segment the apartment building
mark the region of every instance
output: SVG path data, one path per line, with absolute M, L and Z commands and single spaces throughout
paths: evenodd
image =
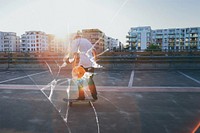
M 119 46 L 119 42 L 118 39 L 117 39 L 110 37 L 106 36 L 106 40 L 105 49 L 109 49 L 109 51 L 116 51 L 116 48 L 117 50 Z
M 39 31 L 26 31 L 25 34 L 21 35 L 21 40 L 20 51 L 27 52 L 43 52 L 48 50 L 48 37 L 45 32 Z
M 55 52 L 56 51 L 55 44 L 55 35 L 51 34 L 47 34 L 48 38 L 48 50 L 51 52 Z
M 1 32 L 0 30 L 0 51 L 10 51 L 15 52 L 20 50 L 20 37 L 15 34 L 17 33 L 13 32 Z
M 127 42 L 129 45 L 130 50 L 137 50 L 146 49 L 149 45 L 151 42 L 151 31 L 152 31 L 150 26 L 145 26 L 147 27 L 132 27 L 129 31 L 127 36 L 125 37 L 128 39 Z
M 108 48 L 109 50 L 110 51 L 115 51 L 120 49 L 121 50 L 123 44 L 117 39 L 110 37 L 105 35 L 105 33 L 98 29 L 83 29 L 82 32 L 80 31 L 77 32 L 83 37 L 88 39 L 94 46 L 97 52 L 97 54 L 99 54 L 107 50 Z M 72 41 L 74 37 L 77 33 L 74 33 L 69 36 L 70 43 Z
M 162 29 L 152 30 L 150 26 L 146 26 L 142 27 L 134 27 L 130 29 L 126 38 L 127 38 L 127 43 L 128 43 L 130 47 L 130 51 L 131 50 L 137 49 L 135 50 L 145 49 L 150 45 L 148 44 L 153 44 L 158 45 L 161 49 L 166 50 L 177 50 L 196 49 L 200 49 L 200 27 L 184 28 L 176 28 Z
M 61 39 L 56 37 L 55 35 L 51 34 L 47 34 L 48 38 L 48 48 L 49 52 L 58 52 L 56 53 L 62 52 L 66 52 L 67 48 L 68 44 L 67 46 L 67 39 Z
M 82 36 L 86 38 L 94 45 L 95 45 L 95 48 L 98 54 L 103 52 L 105 49 L 106 38 L 105 37 L 105 32 L 104 34 L 101 30 L 97 29 L 86 29 L 82 30 Z

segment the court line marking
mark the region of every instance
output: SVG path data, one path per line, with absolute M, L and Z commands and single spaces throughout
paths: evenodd
M 152 86 L 150 87 L 146 86 L 140 87 L 142 86 L 135 86 L 130 88 L 125 86 L 97 86 L 97 91 L 102 92 L 100 91 L 111 92 L 200 92 L 200 88 L 198 87 L 178 87 L 168 86 L 169 87 Z M 40 88 L 42 88 L 46 86 L 47 85 L 38 85 L 38 89 L 35 85 L 20 85 L 12 84 L 14 85 L 4 84 L 0 84 L 0 90 L 6 89 L 15 90 L 40 90 Z M 55 90 L 57 90 L 66 91 L 66 87 L 68 86 L 56 86 Z M 70 89 L 73 91 L 77 91 L 77 89 L 73 87 Z M 50 89 L 46 89 L 44 90 L 50 91 Z
M 188 78 L 198 83 L 199 85 L 200 83 L 200 81 L 184 73 L 180 71 L 178 71 L 179 73 Z
M 6 83 L 7 82 L 16 80 L 26 78 L 26 77 L 38 75 L 43 73 L 47 73 L 49 71 L 44 71 L 42 72 L 31 74 L 24 76 L 19 77 L 6 80 L 2 81 L 0 81 L 0 83 Z
M 131 88 L 133 84 L 134 72 L 134 70 L 132 70 L 129 82 L 128 87 L 129 88 Z

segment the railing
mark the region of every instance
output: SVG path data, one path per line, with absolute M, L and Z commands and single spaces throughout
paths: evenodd
M 181 63 L 188 62 L 186 63 L 190 62 L 193 62 L 200 63 L 200 56 L 126 56 L 128 57 L 124 56 L 103 56 L 99 57 L 99 62 L 110 63 L 110 62 L 115 63 L 153 63 L 153 62 L 157 63 L 161 63 L 176 62 L 183 62 Z
M 157 52 L 155 55 L 155 52 L 149 55 L 148 56 L 149 52 L 137 52 L 126 53 L 122 52 L 117 52 L 119 53 L 116 53 L 111 56 L 110 53 L 106 53 L 106 54 L 98 57 L 98 59 L 97 63 L 111 70 L 114 69 L 200 69 L 200 55 L 192 53 L 193 54 L 182 54 L 182 55 L 175 53 L 167 54 L 164 52 Z M 37 68 L 38 69 L 47 67 L 47 63 L 51 64 L 53 66 L 57 67 L 57 65 L 62 65 L 63 61 L 64 54 L 46 53 L 39 53 L 35 54 L 27 53 L 5 53 L 0 55 L 0 69 L 6 69 L 17 68 L 15 67 L 19 66 L 22 68 L 33 69 Z

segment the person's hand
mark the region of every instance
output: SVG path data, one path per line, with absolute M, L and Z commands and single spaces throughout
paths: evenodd
M 72 61 L 68 58 L 64 58 L 63 61 L 64 62 L 68 64 L 72 63 L 70 62 Z
M 64 63 L 60 66 L 63 67 L 67 66 L 67 63 L 66 62 L 62 62 Z

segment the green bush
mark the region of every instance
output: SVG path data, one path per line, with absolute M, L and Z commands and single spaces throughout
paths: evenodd
M 158 45 L 152 44 L 150 44 L 145 51 L 161 51 L 161 49 Z

